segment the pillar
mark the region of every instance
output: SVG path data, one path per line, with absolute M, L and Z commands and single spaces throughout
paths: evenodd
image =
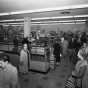
M 31 26 L 31 22 L 30 17 L 24 17 L 24 37 L 29 37 L 30 35 Z

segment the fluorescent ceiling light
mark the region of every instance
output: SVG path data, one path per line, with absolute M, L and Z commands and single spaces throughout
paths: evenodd
M 64 24 L 76 24 L 74 23 L 61 23 Z
M 57 21 L 60 22 L 74 22 L 74 20 L 68 20 L 66 21 Z
M 7 23 L 10 24 L 19 24 L 17 23 Z
M 60 25 L 62 23 L 51 23 L 53 24 L 49 24 L 52 25 Z
M 49 24 L 38 24 L 41 25 L 51 25 Z
M 59 17 L 51 17 L 51 19 L 55 19 L 62 18 L 73 18 L 73 16 L 61 16 Z
M 20 26 L 18 25 L 10 25 L 13 26 Z
M 33 18 L 30 20 L 39 20 L 50 19 L 50 17 L 45 17 L 41 18 Z
M 5 26 L 11 26 L 9 25 L 2 25 Z
M 42 23 L 56 23 L 58 21 L 45 21 Z
M 34 10 L 25 10 L 27 11 L 22 11 L 10 12 L 11 15 L 20 14 L 30 13 L 34 13 L 36 11 Z
M 76 5 L 70 6 L 71 9 L 75 9 L 84 8 L 88 8 L 88 4 L 84 4 L 80 5 Z
M 23 23 L 17 23 L 20 24 L 25 24 Z
M 2 20 L 2 22 L 5 22 L 14 21 L 16 20 Z
M 85 24 L 85 22 L 81 22 L 79 23 L 75 23 L 78 24 Z
M 63 6 L 65 7 L 56 7 L 52 8 L 40 9 L 35 10 L 35 12 L 42 12 L 51 11 L 64 10 L 71 9 L 67 6 Z
M 16 19 L 16 21 L 24 21 L 24 19 Z
M 0 16 L 9 15 L 9 13 L 0 13 Z
M 30 24 L 33 25 L 40 25 L 38 24 Z
M 36 23 L 43 23 L 41 22 L 30 22 L 35 24 Z
M 88 15 L 75 15 L 74 17 L 76 18 L 77 17 L 88 17 Z
M 77 21 L 87 21 L 85 20 L 74 20 Z

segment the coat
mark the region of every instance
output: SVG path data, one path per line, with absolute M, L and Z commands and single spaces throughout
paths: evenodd
M 22 49 L 20 53 L 20 61 L 21 65 L 20 63 L 19 69 L 20 73 L 26 74 L 27 72 L 28 74 L 29 68 L 29 62 L 30 62 L 29 58 L 30 56 L 29 51 L 25 51 Z
M 18 77 L 18 73 L 16 67 L 12 66 L 10 63 L 6 65 L 6 69 L 1 69 L 0 67 L 0 88 L 20 88 Z

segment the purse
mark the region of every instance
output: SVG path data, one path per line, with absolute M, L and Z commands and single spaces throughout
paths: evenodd
M 76 77 L 71 74 L 68 76 L 68 77 L 65 88 L 76 88 L 77 83 L 76 82 Z

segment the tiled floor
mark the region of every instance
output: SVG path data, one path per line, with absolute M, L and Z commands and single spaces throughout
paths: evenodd
M 65 85 L 68 74 L 70 73 L 74 66 L 72 66 L 72 65 L 66 57 L 65 61 L 62 57 L 61 59 L 61 63 L 60 61 L 59 67 L 58 65 L 54 71 L 51 71 L 51 70 L 46 74 L 44 74 L 35 72 L 29 71 L 29 74 L 27 74 L 27 79 L 25 80 L 23 76 L 24 75 L 19 74 L 19 79 L 21 88 L 65 88 Z

